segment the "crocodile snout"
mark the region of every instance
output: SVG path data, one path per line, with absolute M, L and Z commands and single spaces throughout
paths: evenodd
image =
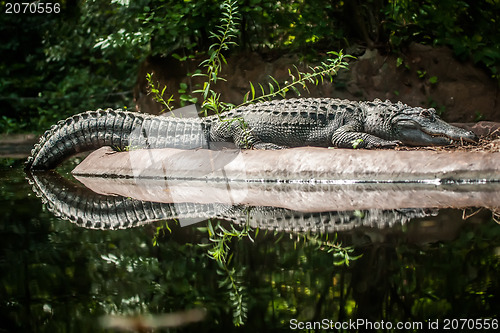
M 471 143 L 477 143 L 479 139 L 477 135 L 472 131 L 449 125 L 454 129 L 452 129 L 448 131 L 447 135 L 451 140 L 459 142 L 463 142 L 463 141 Z

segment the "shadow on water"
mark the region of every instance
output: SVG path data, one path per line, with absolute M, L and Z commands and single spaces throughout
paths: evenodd
M 185 192 L 185 186 L 177 184 L 155 188 L 121 181 L 110 190 L 108 179 L 97 180 L 111 193 L 96 193 L 71 178 L 52 173 L 31 175 L 29 187 L 21 167 L 5 168 L 0 177 L 1 198 L 0 307 L 0 331 L 100 331 L 107 325 L 134 328 L 182 326 L 181 331 L 288 331 L 295 328 L 338 331 L 393 331 L 398 323 L 409 325 L 405 331 L 425 331 L 437 323 L 441 329 L 452 318 L 488 318 L 490 325 L 497 323 L 499 313 L 500 231 L 493 203 L 498 202 L 499 184 L 461 185 L 446 187 L 416 187 L 393 186 L 384 192 L 371 187 L 327 187 L 326 191 L 306 187 L 250 186 L 244 189 L 246 197 L 221 195 L 217 186 L 211 192 L 200 185 L 194 189 L 217 200 L 198 200 L 195 192 Z M 335 193 L 343 203 L 333 204 L 334 212 L 309 203 L 321 200 L 327 203 Z M 362 203 L 377 197 L 379 207 L 364 205 L 347 209 L 346 202 Z M 279 207 L 255 204 L 284 196 Z M 163 191 L 162 202 L 145 199 L 146 194 L 158 198 Z M 406 200 L 414 198 L 414 205 L 408 206 Z M 243 191 L 235 186 L 235 194 Z

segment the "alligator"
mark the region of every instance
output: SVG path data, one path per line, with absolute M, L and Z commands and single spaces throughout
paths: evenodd
M 59 122 L 46 132 L 35 146 L 26 164 L 26 169 L 39 170 L 53 169 L 66 158 L 76 153 L 96 149 L 106 145 L 118 150 L 130 148 L 177 148 L 181 149 L 214 148 L 220 143 L 231 142 L 241 149 L 278 149 L 303 146 L 358 148 L 394 147 L 400 144 L 414 146 L 447 145 L 459 142 L 474 142 L 478 140 L 474 133 L 451 125 L 441 120 L 432 108 L 411 107 L 400 102 L 396 103 L 378 100 L 367 102 L 361 102 L 327 98 L 301 98 L 257 103 L 233 109 L 216 115 L 199 118 L 188 118 L 157 116 L 119 110 L 100 110 L 81 113 Z
M 96 193 L 83 186 L 70 181 L 54 171 L 42 172 L 33 172 L 27 171 L 27 176 L 34 192 L 55 216 L 73 223 L 80 227 L 89 229 L 112 230 L 132 228 L 163 220 L 190 220 L 195 219 L 199 221 L 211 219 L 225 220 L 231 223 L 236 227 L 248 226 L 267 230 L 299 233 L 304 232 L 327 232 L 348 231 L 358 227 L 374 227 L 379 228 L 390 227 L 397 224 L 404 224 L 415 218 L 437 215 L 438 209 L 415 208 L 401 209 L 372 209 L 345 211 L 303 212 L 280 207 L 236 205 L 220 203 L 205 203 L 187 202 L 165 203 L 146 201 L 120 196 L 109 196 Z

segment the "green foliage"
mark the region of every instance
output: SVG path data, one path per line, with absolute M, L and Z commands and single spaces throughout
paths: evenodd
M 297 238 L 300 243 L 301 240 L 309 246 L 313 246 L 318 250 L 325 251 L 328 253 L 332 254 L 333 261 L 332 264 L 336 266 L 344 265 L 349 266 L 350 262 L 359 259 L 362 255 L 353 255 L 354 248 L 349 246 L 345 247 L 339 242 L 337 242 L 337 234 L 335 234 L 332 240 L 329 239 L 330 235 L 327 233 L 323 235 L 319 234 L 314 234 L 307 232 L 308 233 L 298 234 Z
M 246 272 L 245 267 L 239 262 L 232 259 L 235 257 L 234 248 L 248 238 L 253 244 L 254 240 L 250 234 L 254 233 L 254 239 L 258 234 L 258 229 L 254 231 L 245 223 L 240 229 L 231 224 L 229 228 L 225 227 L 221 221 L 208 221 L 207 227 L 198 228 L 198 230 L 208 233 L 209 239 L 209 243 L 203 244 L 199 244 L 200 247 L 208 247 L 207 256 L 216 261 L 218 266 L 217 273 L 220 277 L 218 284 L 219 288 L 227 291 L 229 303 L 232 308 L 233 318 L 233 323 L 237 326 L 245 324 L 248 310 L 247 297 L 248 291 L 243 282 Z M 318 252 L 324 252 L 328 254 L 331 261 L 324 266 L 324 270 L 331 270 L 338 266 L 348 267 L 351 262 L 359 259 L 362 255 L 353 255 L 354 247 L 344 246 L 338 241 L 335 234 L 331 240 L 329 234 L 317 234 L 306 232 L 295 235 L 296 239 L 293 243 L 295 255 L 299 256 L 304 255 L 301 251 L 308 251 L 308 257 L 316 256 Z M 282 235 L 273 242 L 277 246 L 284 241 Z
M 342 47 L 347 30 L 342 25 L 344 9 L 344 3 L 319 0 L 302 1 L 292 0 L 283 1 L 251 0 L 249 1 L 239 1 L 242 15 L 242 39 L 241 44 L 253 50 L 272 49 L 288 49 L 298 52 L 310 54 L 319 49 L 336 49 Z
M 360 138 L 361 139 L 356 139 L 351 142 L 352 146 L 353 149 L 357 149 L 360 145 L 361 144 L 365 141 L 364 140 Z
M 174 54 L 181 60 L 203 53 L 214 43 L 213 31 L 218 36 L 224 36 L 215 47 L 210 48 L 205 69 L 208 84 L 200 88 L 205 94 L 204 102 L 207 109 L 221 105 L 219 96 L 211 92 L 216 79 L 221 78 L 220 65 L 224 64 L 226 47 L 237 43 L 241 48 L 260 51 L 294 52 L 316 61 L 325 50 L 346 48 L 357 43 L 372 46 L 379 45 L 398 53 L 412 42 L 450 46 L 460 59 L 470 59 L 489 70 L 492 76 L 498 77 L 500 58 L 500 37 L 498 26 L 499 1 L 483 0 L 426 0 L 417 2 L 408 0 L 366 1 L 359 5 L 352 1 L 332 2 L 321 0 L 287 0 L 278 2 L 265 0 L 238 0 L 221 2 L 216 0 L 198 1 L 170 0 L 95 0 L 91 1 L 62 1 L 60 13 L 39 15 L 0 15 L 0 35 L 7 36 L 0 45 L 2 56 L 0 60 L 0 105 L 1 111 L 0 132 L 19 132 L 45 129 L 57 120 L 88 109 L 131 106 L 133 85 L 140 62 L 149 55 L 163 56 Z M 184 104 L 193 101 L 188 91 L 182 94 Z M 238 11 L 227 11 L 224 6 L 239 7 Z M 239 33 L 226 28 L 236 28 L 236 21 L 241 28 Z M 227 15 L 220 21 L 221 11 Z
M 485 0 L 478 1 L 472 0 L 428 0 L 416 2 L 409 0 L 389 0 L 384 12 L 386 19 L 383 26 L 389 42 L 396 51 L 410 42 L 418 42 L 433 45 L 443 45 L 450 46 L 459 58 L 465 60 L 469 59 L 488 68 L 494 77 L 498 77 L 498 65 L 500 61 L 500 36 L 498 32 L 498 13 L 500 9 L 500 2 Z
M 159 244 L 159 239 L 163 236 L 165 236 L 165 229 L 170 233 L 172 233 L 172 231 L 169 225 L 168 221 L 164 221 L 163 223 L 156 227 L 152 242 L 153 246 L 158 246 Z M 177 221 L 173 221 L 176 223 L 177 223 Z
M 189 104 L 193 104 L 197 103 L 198 99 L 197 97 L 193 97 L 190 92 L 186 83 L 180 83 L 178 91 L 179 95 L 180 94 L 179 98 L 181 106 L 185 106 Z
M 234 267 L 229 267 L 232 257 L 230 244 L 234 237 L 239 241 L 244 238 L 248 238 L 253 241 L 250 235 L 251 229 L 247 224 L 240 230 L 236 228 L 232 223 L 229 230 L 224 227 L 220 221 L 217 221 L 214 228 L 211 221 L 208 221 L 208 227 L 204 229 L 207 231 L 212 246 L 207 252 L 208 256 L 217 262 L 218 266 L 217 273 L 220 277 L 218 284 L 219 288 L 227 290 L 230 303 L 232 307 L 233 319 L 234 326 L 239 326 L 244 324 L 247 317 L 248 308 L 245 293 L 245 287 L 241 280 L 245 270 L 241 267 L 237 269 Z
M 165 91 L 167 87 L 168 86 L 165 86 L 163 88 L 161 92 L 157 87 L 159 86 L 158 82 L 156 85 L 153 81 L 153 73 L 147 73 L 146 77 L 148 84 L 149 90 L 149 94 L 153 94 L 153 100 L 166 107 L 160 112 L 163 112 L 167 110 L 170 111 L 174 108 L 169 104 L 174 101 L 173 95 L 172 95 L 165 100 L 164 97 Z
M 116 108 L 130 105 L 132 94 L 131 88 L 139 62 L 138 52 L 127 50 L 128 45 L 124 45 L 120 48 L 93 48 L 100 37 L 133 22 L 134 12 L 124 12 L 121 5 L 107 1 L 85 1 L 78 4 L 63 2 L 61 12 L 57 14 L 35 15 L 0 15 L 0 33 L 12 39 L 9 43 L 1 43 L 0 51 L 3 55 L 0 64 L 2 75 L 0 82 L 0 106 L 7 120 L 0 126 L 2 131 L 29 131 L 45 129 L 58 120 L 81 111 L 107 106 Z
M 226 80 L 220 74 L 222 70 L 222 66 L 227 63 L 226 59 L 222 52 L 229 50 L 232 45 L 236 45 L 235 41 L 238 31 L 237 24 L 239 17 L 237 1 L 227 0 L 221 4 L 221 23 L 217 26 L 216 31 L 210 33 L 210 37 L 216 41 L 210 46 L 209 51 L 208 58 L 199 65 L 205 69 L 205 73 L 196 73 L 192 76 L 200 76 L 206 78 L 201 90 L 194 91 L 201 93 L 203 98 L 202 108 L 205 112 L 209 110 L 215 113 L 219 113 L 221 108 L 224 110 L 230 107 L 229 105 L 220 101 L 220 95 L 213 90 L 212 85 L 216 84 L 218 80 Z
M 139 10 L 136 22 L 140 30 L 145 36 L 143 47 L 147 47 L 152 55 L 164 55 L 175 53 L 182 49 L 194 50 L 199 49 L 203 49 L 207 46 L 208 40 L 208 32 L 213 30 L 217 23 L 220 12 L 219 5 L 220 1 L 213 0 L 203 1 L 163 0 L 147 1 L 147 6 Z
M 270 76 L 269 77 L 272 82 L 268 82 L 268 89 L 266 90 L 264 86 L 259 83 L 260 95 L 258 95 L 253 84 L 250 81 L 250 91 L 245 94 L 243 103 L 237 107 L 247 104 L 268 100 L 270 100 L 278 96 L 284 98 L 289 91 L 293 91 L 298 96 L 302 95 L 297 86 L 301 87 L 304 91 L 309 92 L 307 85 L 307 83 L 317 85 L 324 82 L 325 76 L 331 83 L 334 77 L 340 69 L 347 69 L 348 65 L 344 58 L 354 58 L 348 55 L 344 55 L 342 51 L 338 52 L 331 51 L 327 53 L 332 57 L 325 60 L 315 67 L 309 66 L 310 72 L 302 72 L 295 66 L 295 74 L 289 69 L 288 71 L 291 81 L 285 81 L 282 86 L 274 77 Z

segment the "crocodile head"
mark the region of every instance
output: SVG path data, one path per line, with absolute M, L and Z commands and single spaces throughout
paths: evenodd
M 395 139 L 401 141 L 404 145 L 416 146 L 439 145 L 449 145 L 454 143 L 469 142 L 477 142 L 478 138 L 473 132 L 451 125 L 440 119 L 433 108 L 426 109 L 417 107 L 415 108 L 409 108 L 401 112 L 394 115 L 391 120 L 392 133 Z
M 401 141 L 404 145 L 415 146 L 446 145 L 463 142 L 475 142 L 479 139 L 473 132 L 453 126 L 440 119 L 434 108 L 411 107 L 400 102 L 394 104 L 387 101 L 383 102 L 379 100 L 366 103 L 367 107 L 367 114 L 365 128 L 368 132 L 388 140 L 396 140 Z

